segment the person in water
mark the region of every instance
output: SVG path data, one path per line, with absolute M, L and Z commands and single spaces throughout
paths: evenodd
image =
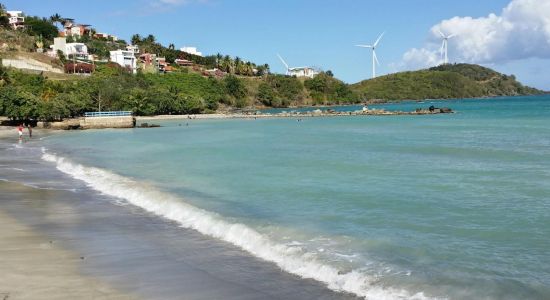
M 28 132 L 29 134 L 29 138 L 32 138 L 32 127 L 30 123 L 27 125 Z
M 21 123 L 18 128 L 19 141 L 20 140 L 24 139 L 23 138 L 23 132 L 24 126 L 23 128 L 23 123 Z

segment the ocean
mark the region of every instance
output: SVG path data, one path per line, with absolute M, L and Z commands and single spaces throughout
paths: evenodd
M 330 289 L 372 299 L 550 299 L 550 96 L 415 102 L 372 106 L 393 110 L 406 110 L 433 105 L 451 108 L 457 113 L 419 116 L 366 116 L 303 118 L 282 118 L 250 120 L 182 120 L 158 121 L 161 128 L 76 131 L 50 135 L 35 143 L 43 162 L 113 200 L 113 205 L 119 204 L 136 206 L 178 227 L 186 228 L 237 247 L 249 255 L 269 262 L 288 273 L 320 282 Z M 336 110 L 355 110 L 361 107 L 344 106 Z

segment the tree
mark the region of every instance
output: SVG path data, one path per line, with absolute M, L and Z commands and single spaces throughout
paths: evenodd
M 30 34 L 38 37 L 41 35 L 44 39 L 48 40 L 52 40 L 58 36 L 58 32 L 57 27 L 53 25 L 50 21 L 46 19 L 42 19 L 38 17 L 26 17 L 25 22 L 26 25 Z
M 57 13 L 49 17 L 50 22 L 51 22 L 57 27 L 58 22 L 61 26 L 61 21 L 64 19 Z
M 334 77 L 334 75 L 332 71 L 330 70 L 329 70 L 325 72 L 327 76 L 328 75 L 330 77 Z
M 0 64 L 0 87 L 1 87 L 5 85 L 10 83 L 10 78 L 8 73 L 6 69 Z
M 219 70 L 220 68 L 221 62 L 223 58 L 222 54 L 221 53 L 217 53 L 216 56 L 216 66 Z
M 63 52 L 63 51 L 58 49 L 56 54 L 57 54 L 58 59 L 60 60 L 63 65 L 65 65 L 67 61 L 67 60 L 64 53 Z
M 39 98 L 32 93 L 21 88 L 17 87 L 9 86 L 11 87 L 4 88 L 0 90 L 0 97 L 3 101 L 3 105 L 4 114 L 9 117 L 15 120 L 20 120 L 32 118 L 37 118 L 39 115 Z
M 73 19 L 69 18 L 61 18 L 60 22 L 63 28 L 64 27 L 65 27 L 66 24 L 73 21 Z
M 0 27 L 9 27 L 9 19 L 6 13 L 6 11 L 5 7 L 1 2 L 0 4 Z
M 169 50 L 175 50 L 175 45 L 172 43 L 170 43 L 168 47 Z
M 240 99 L 244 99 L 246 96 L 247 92 L 246 88 L 240 79 L 232 75 L 231 75 L 224 77 L 224 84 L 226 92 L 231 96 L 238 100 Z
M 142 39 L 140 35 L 138 34 L 134 34 L 133 36 L 132 34 L 131 41 L 132 45 L 137 45 L 141 43 L 142 41 Z
M 155 39 L 154 35 L 150 34 L 144 39 L 144 42 L 151 44 L 155 43 L 156 41 L 156 37 Z

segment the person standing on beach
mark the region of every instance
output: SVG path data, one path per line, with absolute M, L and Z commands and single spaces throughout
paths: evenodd
M 18 128 L 19 141 L 20 140 L 24 139 L 23 138 L 23 123 L 21 123 Z

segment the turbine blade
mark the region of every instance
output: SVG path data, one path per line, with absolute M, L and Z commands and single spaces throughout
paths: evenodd
M 438 33 L 442 36 L 441 37 L 445 39 L 446 38 L 447 38 L 440 29 L 438 29 Z
M 373 56 L 378 66 L 379 64 L 380 66 L 380 64 L 376 55 L 376 53 L 373 49 Z
M 373 47 L 370 45 L 355 45 L 356 47 L 371 48 Z
M 449 39 L 453 37 L 457 36 L 457 34 L 452 34 L 448 36 L 447 39 Z
M 378 38 L 374 44 L 373 43 L 373 47 L 377 47 L 378 44 L 383 36 L 384 36 L 385 32 L 383 32 Z
M 287 70 L 290 70 L 289 66 L 279 54 L 277 54 L 278 57 L 285 66 Z
M 446 40 L 443 40 L 442 45 L 440 49 L 440 53 L 442 59 L 444 54 L 444 49 Z

